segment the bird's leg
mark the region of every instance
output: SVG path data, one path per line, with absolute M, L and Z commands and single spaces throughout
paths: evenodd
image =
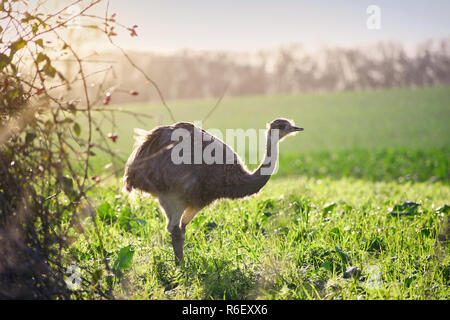
M 180 228 L 179 226 L 174 226 L 170 233 L 171 233 L 172 243 L 175 256 L 175 262 L 178 266 L 183 259 L 183 248 L 185 237 L 185 229 L 184 227 Z
M 179 265 L 183 258 L 183 247 L 185 239 L 185 233 L 187 224 L 192 220 L 195 215 L 199 210 L 198 208 L 187 207 L 181 217 L 179 224 L 172 227 L 170 231 L 172 239 L 172 243 L 174 251 L 176 264 Z
M 180 222 L 182 214 L 185 210 L 186 206 L 183 201 L 179 199 L 176 195 L 160 195 L 158 199 L 160 204 L 165 211 L 167 224 L 166 225 L 166 230 L 171 234 L 173 249 L 174 249 L 175 259 L 176 264 L 179 265 L 183 257 L 183 247 L 185 236 L 184 228 L 180 228 Z

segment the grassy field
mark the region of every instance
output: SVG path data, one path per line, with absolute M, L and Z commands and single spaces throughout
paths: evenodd
M 280 146 L 280 164 L 278 173 L 272 178 L 285 177 L 291 175 L 308 175 L 318 177 L 332 176 L 337 178 L 350 176 L 372 180 L 382 180 L 449 181 L 450 135 L 450 88 L 403 89 L 362 92 L 310 94 L 291 96 L 260 96 L 225 99 L 216 111 L 206 122 L 202 122 L 203 128 L 224 130 L 228 128 L 257 129 L 265 129 L 266 123 L 278 117 L 293 119 L 297 125 L 304 127 L 305 131 L 293 138 L 286 139 Z M 143 105 L 142 104 L 117 106 L 113 108 L 144 113 L 154 119 L 136 119 L 126 114 L 117 115 L 113 120 L 117 126 L 114 130 L 106 120 L 101 124 L 107 130 L 116 131 L 119 137 L 115 145 L 116 150 L 125 160 L 133 148 L 133 128 L 141 128 L 149 130 L 159 124 L 171 124 L 170 118 L 164 107 L 158 104 Z M 169 103 L 177 121 L 202 121 L 215 103 L 212 99 L 201 101 L 177 101 Z M 250 154 L 257 152 L 260 158 L 264 151 L 248 145 L 246 154 L 239 154 L 247 164 Z M 100 170 L 105 164 L 116 161 L 116 159 L 100 155 L 95 169 Z
M 102 237 L 102 243 L 98 240 L 93 222 L 88 218 L 80 222 L 81 236 L 73 234 L 69 251 L 73 259 L 67 263 L 82 267 L 82 274 L 103 287 L 110 287 L 117 297 L 143 299 L 450 299 L 449 216 L 450 94 L 450 88 L 409 89 L 348 93 L 311 94 L 295 96 L 251 97 L 226 99 L 203 128 L 265 128 L 265 123 L 277 117 L 287 117 L 306 128 L 304 132 L 283 142 L 280 149 L 280 171 L 258 195 L 237 201 L 221 201 L 202 210 L 187 228 L 184 265 L 175 267 L 169 234 L 164 230 L 165 220 L 154 199 L 137 194 L 130 196 L 120 193 L 120 180 L 110 182 L 105 186 L 92 190 L 97 227 Z M 127 156 L 132 146 L 132 127 L 150 129 L 158 123 L 170 123 L 161 105 L 131 105 L 121 107 L 155 116 L 155 120 L 145 125 L 125 116 L 115 120 L 119 127 L 117 149 Z M 177 120 L 191 121 L 202 120 L 215 101 L 179 101 L 171 104 Z M 97 171 L 112 159 L 101 155 L 95 167 Z M 102 267 L 102 255 L 107 257 L 112 273 Z
M 286 140 L 281 147 L 281 152 L 306 152 L 328 150 L 332 151 L 359 148 L 374 150 L 389 148 L 405 147 L 419 149 L 428 149 L 432 147 L 449 147 L 450 131 L 448 121 L 450 117 L 450 88 L 428 88 L 426 89 L 402 89 L 359 92 L 350 92 L 276 96 L 255 96 L 224 99 L 218 108 L 203 125 L 204 129 L 217 128 L 222 130 L 228 128 L 250 128 L 265 129 L 267 122 L 279 117 L 287 117 L 306 129 L 299 138 Z M 166 110 L 159 104 L 131 104 L 114 107 L 132 111 L 141 112 L 153 117 L 154 119 L 143 119 L 139 122 L 127 115 L 121 115 L 115 119 L 119 136 L 117 148 L 128 153 L 132 147 L 133 127 L 150 129 L 159 124 L 168 124 L 172 123 Z M 188 101 L 168 102 L 177 121 L 202 121 L 217 101 L 214 100 Z

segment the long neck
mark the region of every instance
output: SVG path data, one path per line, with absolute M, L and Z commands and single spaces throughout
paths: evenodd
M 268 181 L 273 173 L 277 163 L 278 159 L 278 133 L 274 134 L 273 135 L 269 129 L 267 136 L 266 150 L 264 158 L 262 162 L 259 166 L 253 173 L 249 174 L 247 173 L 240 181 L 239 185 L 235 186 L 233 190 L 228 190 L 229 194 L 232 198 L 238 198 L 248 196 L 257 193 Z
M 279 151 L 278 144 L 279 140 L 278 133 L 273 133 L 270 129 L 267 134 L 266 150 L 264 158 L 262 162 L 258 168 L 252 173 L 252 176 L 257 179 L 261 179 L 264 177 L 268 180 L 273 173 L 275 169 L 278 159 L 278 155 Z

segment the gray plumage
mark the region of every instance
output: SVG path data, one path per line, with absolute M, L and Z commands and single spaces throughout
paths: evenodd
M 271 174 L 262 174 L 263 167 L 267 167 L 268 157 L 273 161 L 277 161 L 278 151 L 278 145 L 271 149 L 271 132 L 275 129 L 279 130 L 280 139 L 294 132 L 304 130 L 294 126 L 293 122 L 285 119 L 275 119 L 268 127 L 266 154 L 265 160 L 253 173 L 249 172 L 237 154 L 221 140 L 202 129 L 197 127 L 190 123 L 182 122 L 168 126 L 160 126 L 148 132 L 143 130 L 138 133 L 135 147 L 126 164 L 124 177 L 125 187 L 128 191 L 139 189 L 156 197 L 165 213 L 167 222 L 166 229 L 171 235 L 177 264 L 182 259 L 186 225 L 194 218 L 197 212 L 215 200 L 225 198 L 241 198 L 257 193 L 269 180 Z M 198 135 L 204 136 L 208 139 L 199 139 L 201 146 L 195 144 L 195 138 L 190 138 L 191 154 L 179 154 L 190 160 L 190 163 L 175 164 L 172 159 L 172 154 L 178 143 L 182 143 L 182 137 L 177 141 L 172 141 L 172 135 L 175 130 L 183 130 L 191 136 Z M 213 155 L 221 159 L 221 163 L 205 163 L 195 164 L 195 150 L 202 151 L 209 147 L 214 150 Z M 222 154 L 214 154 L 221 150 Z M 272 150 L 276 150 L 275 154 L 271 154 Z

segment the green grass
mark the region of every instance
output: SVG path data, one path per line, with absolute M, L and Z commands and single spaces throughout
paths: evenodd
M 225 98 L 217 109 L 203 125 L 204 129 L 215 128 L 222 130 L 229 128 L 256 129 L 265 129 L 266 123 L 278 117 L 293 119 L 297 125 L 304 127 L 305 131 L 293 139 L 287 139 L 283 143 L 281 151 L 304 153 L 327 150 L 329 151 L 362 148 L 370 150 L 377 150 L 388 148 L 406 147 L 416 149 L 428 149 L 432 147 L 449 147 L 450 127 L 448 123 L 450 116 L 450 88 L 427 88 L 425 89 L 398 89 L 374 91 L 292 95 L 260 96 Z M 155 118 L 153 119 L 140 119 L 141 123 L 129 115 L 116 116 L 117 131 L 119 135 L 116 145 L 118 150 L 128 153 L 132 150 L 133 128 L 151 129 L 158 124 L 172 124 L 166 110 L 159 104 L 131 104 L 113 107 L 131 111 L 142 112 Z M 214 100 L 188 101 L 169 102 L 177 121 L 195 121 L 202 120 L 214 105 Z M 104 128 L 108 129 L 109 125 L 104 121 Z
M 185 263 L 180 267 L 175 267 L 169 234 L 164 231 L 165 220 L 154 199 L 137 197 L 133 201 L 117 193 L 115 188 L 99 190 L 99 202 L 109 208 L 96 218 L 104 243 L 104 248 L 111 264 L 117 259 L 120 249 L 129 246 L 135 250 L 131 267 L 125 271 L 120 279 L 110 278 L 114 292 L 119 297 L 138 299 L 383 299 L 450 299 L 449 284 L 450 261 L 448 255 L 448 213 L 437 209 L 449 201 L 450 187 L 438 183 L 430 184 L 420 183 L 370 182 L 353 179 L 330 179 L 288 178 L 270 182 L 257 196 L 237 201 L 223 201 L 202 210 L 188 227 L 185 246 Z M 76 259 L 74 263 L 95 270 L 100 264 L 99 243 L 88 218 L 85 222 L 86 232 L 75 241 L 70 251 Z M 419 209 L 408 216 L 391 216 L 392 207 L 406 201 L 420 202 Z M 352 265 L 361 271 L 360 277 L 344 279 L 343 272 Z M 99 279 L 106 286 L 107 277 Z
M 387 181 L 392 180 L 402 183 L 406 181 L 427 181 L 431 182 L 440 181 L 448 184 L 450 180 L 450 147 L 427 149 L 411 149 L 403 147 L 379 150 L 357 149 L 334 151 L 325 150 L 302 154 L 291 152 L 282 156 L 279 168 L 275 178 L 281 178 L 293 175 L 304 175 L 318 178 L 331 177 L 338 179 L 348 177 L 352 177 L 372 181 Z
M 332 176 L 337 178 L 351 176 L 375 181 L 386 180 L 442 181 L 448 183 L 450 176 L 449 164 L 450 144 L 450 88 L 427 88 L 425 89 L 400 89 L 360 92 L 310 94 L 290 96 L 257 96 L 225 99 L 208 121 L 202 125 L 206 129 L 215 128 L 223 131 L 228 128 L 257 129 L 264 129 L 267 122 L 279 117 L 286 117 L 292 119 L 306 130 L 296 136 L 283 141 L 280 147 L 280 171 L 274 178 L 296 175 L 308 175 L 314 177 Z M 114 120 L 119 138 L 113 147 L 125 160 L 130 153 L 133 145 L 133 128 L 151 129 L 157 125 L 171 123 L 165 108 L 158 104 L 143 105 L 136 104 L 113 107 L 152 115 L 154 119 L 137 119 L 125 114 L 116 115 Z M 216 101 L 210 100 L 170 102 L 170 105 L 178 121 L 198 121 L 204 118 Z M 108 162 L 117 163 L 117 159 L 105 155 L 100 152 L 94 167 L 97 175 Z M 240 155 L 247 164 L 250 154 L 258 154 L 260 159 L 264 151 L 247 144 L 247 152 Z M 105 121 L 101 123 L 104 130 L 113 130 L 109 122 Z M 94 142 L 103 144 L 97 137 Z M 257 165 L 248 165 L 251 169 Z
M 116 297 L 143 299 L 450 299 L 449 218 L 448 206 L 450 197 L 449 175 L 450 133 L 448 123 L 450 116 L 450 88 L 432 88 L 411 90 L 402 89 L 352 93 L 311 94 L 294 96 L 252 97 L 226 99 L 207 124 L 205 128 L 264 128 L 265 123 L 277 117 L 289 117 L 305 128 L 304 132 L 281 143 L 279 172 L 257 196 L 235 201 L 224 200 L 202 210 L 188 227 L 185 246 L 185 262 L 179 267 L 175 266 L 169 233 L 164 230 L 165 219 L 154 199 L 140 195 L 130 198 L 120 192 L 121 183 L 118 178 L 91 192 L 98 230 L 102 236 L 103 252 L 92 221 L 89 217 L 79 221 L 83 234 L 71 234 L 70 258 L 67 263 L 83 267 L 82 274 L 104 288 L 110 287 Z M 171 104 L 177 120 L 191 121 L 203 119 L 214 101 L 180 101 Z M 119 137 L 115 147 L 127 156 L 132 146 L 132 127 L 151 129 L 157 122 L 152 120 L 145 126 L 125 116 L 117 120 Z M 130 105 L 123 108 L 146 112 L 167 123 L 166 113 L 160 105 Z M 397 216 L 389 213 L 406 201 L 420 204 L 416 210 L 402 210 L 404 214 Z M 101 155 L 94 166 L 99 173 L 104 164 L 114 159 Z M 360 273 L 355 277 L 345 277 L 345 271 L 356 266 Z M 103 254 L 113 270 L 109 271 L 102 267 Z M 93 297 L 92 292 L 86 292 L 86 297 Z

